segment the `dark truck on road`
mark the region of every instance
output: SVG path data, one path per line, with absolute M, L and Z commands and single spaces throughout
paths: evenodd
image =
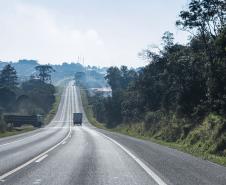
M 35 127 L 41 127 L 43 123 L 43 116 L 41 115 L 29 115 L 31 116 L 25 115 L 14 115 L 10 114 L 12 115 L 7 114 L 9 115 L 4 115 L 4 121 L 14 127 L 20 127 L 25 124 L 33 125 Z
M 73 113 L 73 121 L 74 125 L 78 124 L 76 125 L 82 125 L 82 117 L 83 117 L 82 113 Z

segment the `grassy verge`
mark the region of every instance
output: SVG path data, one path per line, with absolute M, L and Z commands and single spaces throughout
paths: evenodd
M 100 123 L 94 118 L 93 114 L 92 107 L 90 104 L 89 106 L 87 94 L 84 89 L 80 88 L 80 92 L 83 106 L 84 109 L 88 120 L 91 124 L 98 128 L 102 128 L 103 129 L 107 127 L 103 126 L 105 125 Z
M 13 129 L 10 131 L 0 132 L 0 138 L 5 137 L 11 136 L 24 133 L 30 131 L 34 130 L 36 129 L 32 126 L 25 126 L 25 127 L 18 129 Z
M 57 94 L 55 97 L 55 102 L 52 107 L 52 108 L 49 113 L 45 116 L 44 123 L 45 124 L 51 123 L 50 122 L 54 117 L 58 109 L 59 104 L 61 99 L 61 94 Z
M 64 85 L 66 84 L 61 84 L 63 85 L 60 85 L 56 87 L 55 102 L 52 107 L 49 113 L 45 116 L 44 123 L 45 124 L 51 123 L 50 122 L 54 117 L 56 114 L 61 100 L 61 96 L 64 90 Z
M 121 124 L 121 125 L 113 129 L 106 129 L 110 131 L 117 132 L 134 137 L 145 140 L 148 140 L 158 144 L 162 145 L 179 150 L 190 154 L 194 156 L 202 158 L 202 159 L 211 161 L 218 164 L 226 166 L 226 157 L 207 153 L 208 152 L 201 152 L 194 147 L 189 146 L 185 144 L 182 142 L 168 142 L 161 140 L 156 139 L 151 136 L 150 136 L 148 132 L 143 132 L 142 125 L 142 123 L 136 123 L 138 124 L 133 124 L 129 125 L 125 124 Z
M 144 124 L 142 123 L 126 124 L 122 124 L 115 128 L 111 129 L 107 128 L 104 124 L 100 123 L 94 118 L 91 105 L 89 105 L 87 95 L 85 91 L 86 90 L 80 89 L 81 93 L 83 105 L 85 111 L 89 122 L 98 128 L 104 129 L 112 132 L 116 132 L 120 133 L 134 137 L 145 140 L 148 140 L 158 144 L 162 145 L 182 151 L 190 154 L 194 156 L 202 158 L 202 159 L 211 161 L 218 164 L 226 166 L 226 157 L 210 154 L 206 152 L 201 152 L 194 147 L 189 146 L 185 143 L 183 141 L 177 142 L 168 142 L 161 140 L 156 139 L 149 133 L 144 131 Z

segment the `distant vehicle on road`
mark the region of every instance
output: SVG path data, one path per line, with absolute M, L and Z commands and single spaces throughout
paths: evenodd
M 11 126 L 16 127 L 20 127 L 25 124 L 29 124 L 34 126 L 35 127 L 41 127 L 43 123 L 43 116 L 41 115 L 17 115 L 9 114 L 5 114 L 4 117 L 5 122 L 9 124 L 11 124 Z
M 73 113 L 73 121 L 74 125 L 82 125 L 82 120 L 83 114 L 81 113 Z

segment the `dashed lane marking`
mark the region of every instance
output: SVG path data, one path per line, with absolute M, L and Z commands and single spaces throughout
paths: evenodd
M 5 179 L 7 177 L 11 175 L 25 167 L 34 162 L 40 158 L 56 148 L 69 138 L 69 136 L 71 133 L 71 127 L 70 125 L 70 129 L 66 137 L 61 141 L 49 149 L 39 155 L 35 157 L 23 164 L 8 172 L 7 172 L 4 174 L 0 176 L 0 181 Z

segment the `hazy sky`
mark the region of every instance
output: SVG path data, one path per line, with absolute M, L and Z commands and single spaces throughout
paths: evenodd
M 125 65 L 137 67 L 146 64 L 142 60 L 138 58 L 138 52 L 150 45 L 155 44 L 160 45 L 162 34 L 168 30 L 175 34 L 176 41 L 185 43 L 187 39 L 186 33 L 179 30 L 175 27 L 175 22 L 178 17 L 179 12 L 186 7 L 188 0 L 0 0 L 0 60 L 7 61 L 15 61 L 19 59 L 36 59 L 41 63 L 58 63 L 76 61 L 77 56 L 84 56 L 86 65 L 108 66 L 113 65 Z

